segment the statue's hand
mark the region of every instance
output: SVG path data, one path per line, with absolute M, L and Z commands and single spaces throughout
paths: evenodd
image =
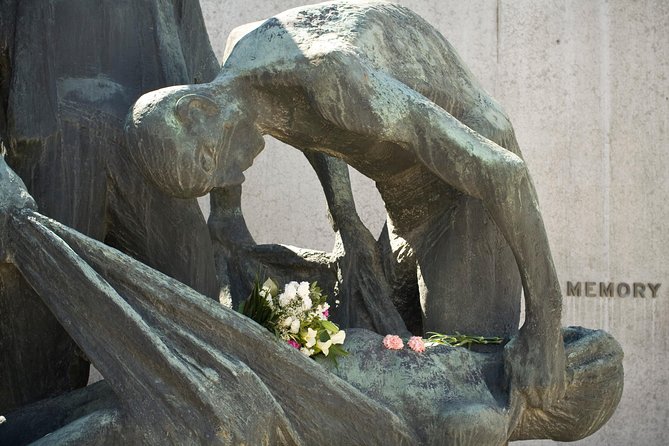
M 8 222 L 11 215 L 16 212 L 23 209 L 36 209 L 36 205 L 33 199 L 28 192 L 23 182 L 16 174 L 6 163 L 3 156 L 0 156 L 0 262 L 8 262 L 10 258 L 9 249 L 9 243 L 11 239 L 11 232 L 8 227 Z
M 364 327 L 382 334 L 397 334 L 403 336 L 411 336 L 392 300 L 392 289 L 384 274 L 381 257 L 376 241 L 367 228 L 356 218 L 351 223 L 339 222 L 340 230 L 335 250 L 340 256 L 338 262 L 343 280 L 340 286 L 340 295 L 343 301 L 348 299 L 351 313 L 350 323 L 357 327 Z
M 559 328 L 546 331 L 533 332 L 524 326 L 516 337 L 506 345 L 504 354 L 506 375 L 510 381 L 511 401 L 524 401 L 527 406 L 537 408 L 546 409 L 561 399 L 565 392 L 566 359 L 561 329 Z

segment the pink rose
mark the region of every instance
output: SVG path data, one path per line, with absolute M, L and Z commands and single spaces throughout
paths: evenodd
M 383 340 L 383 344 L 386 349 L 394 350 L 398 350 L 402 349 L 404 345 L 402 340 L 399 336 L 395 335 L 386 335 Z
M 296 341 L 292 339 L 290 339 L 289 341 L 288 339 L 288 344 L 295 348 L 299 350 L 300 348 L 300 344 Z
M 329 316 L 329 310 L 327 309 L 322 312 L 322 314 L 323 318 L 327 320 Z
M 425 346 L 424 342 L 422 338 L 418 336 L 412 336 L 408 342 L 408 345 L 413 351 L 418 352 L 424 352 L 425 350 Z

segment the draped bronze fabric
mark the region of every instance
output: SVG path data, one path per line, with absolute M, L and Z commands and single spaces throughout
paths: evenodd
M 7 150 L 6 162 L 22 178 L 41 213 L 128 253 L 213 298 L 218 296 L 213 255 L 207 227 L 195 200 L 175 200 L 148 184 L 126 158 L 123 125 L 129 107 L 142 93 L 169 85 L 208 81 L 218 73 L 218 64 L 210 46 L 197 0 L 1 0 L 0 5 L 0 141 Z M 0 412 L 86 384 L 88 376 L 88 362 L 13 266 L 3 265 L 0 271 L 0 371 L 4 384 L 0 389 Z
M 11 225 L 18 268 L 67 330 L 105 377 L 120 400 L 127 422 L 123 430 L 127 438 L 163 438 L 171 444 L 330 444 L 335 436 L 341 439 L 340 444 L 415 444 L 411 430 L 399 417 L 334 376 L 295 349 L 277 342 L 273 335 L 250 320 L 200 295 L 190 288 L 105 245 L 31 211 L 23 211 L 13 219 Z
M 497 444 L 504 439 L 551 438 L 566 441 L 582 438 L 598 429 L 611 416 L 622 393 L 622 350 L 611 336 L 602 331 L 571 327 L 563 330 L 568 361 L 568 390 L 562 402 L 543 410 L 526 408 L 521 401 L 509 401 L 504 382 L 501 352 L 475 353 L 459 348 L 446 348 L 419 355 L 409 351 L 398 352 L 382 349 L 381 335 L 365 330 L 352 330 L 346 348 L 352 353 L 337 366 L 324 367 L 295 350 L 252 321 L 200 295 L 187 286 L 107 246 L 29 209 L 13 213 L 8 229 L 13 237 L 10 247 L 19 270 L 106 379 L 104 383 L 8 414 L 8 420 L 0 429 L 0 442 L 27 444 L 51 432 L 42 442 L 86 440 L 87 444 L 292 444 L 374 445 L 431 444 Z

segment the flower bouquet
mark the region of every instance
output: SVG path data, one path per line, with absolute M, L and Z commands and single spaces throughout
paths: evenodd
M 465 347 L 469 349 L 474 344 L 499 344 L 503 343 L 504 339 L 497 337 L 488 337 L 463 335 L 458 332 L 454 335 L 449 335 L 432 332 L 428 332 L 431 336 L 427 339 L 417 336 L 413 336 L 408 340 L 407 345 L 410 349 L 418 353 L 424 352 L 426 348 L 434 347 L 440 345 L 452 347 Z M 404 341 L 397 335 L 388 334 L 383 339 L 383 346 L 389 350 L 402 350 L 404 347 Z
M 342 346 L 345 339 L 345 332 L 332 322 L 328 320 L 330 307 L 316 282 L 312 283 L 291 281 L 284 286 L 283 292 L 279 293 L 279 287 L 274 281 L 268 279 L 261 285 L 257 280 L 250 295 L 247 300 L 241 303 L 238 311 L 273 332 L 281 339 L 308 356 L 314 356 L 320 354 L 334 359 L 349 354 Z

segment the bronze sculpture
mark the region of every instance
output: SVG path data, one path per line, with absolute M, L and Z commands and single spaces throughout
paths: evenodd
M 397 234 L 407 240 L 417 260 L 422 277 L 421 296 L 426 331 L 444 330 L 436 320 L 445 312 L 454 310 L 444 298 L 451 277 L 442 275 L 438 260 L 442 250 L 450 253 L 448 227 L 464 194 L 480 201 L 512 249 L 524 286 L 527 303 L 527 320 L 509 351 L 519 385 L 535 407 L 559 398 L 563 390 L 564 357 L 560 335 L 561 295 L 533 186 L 519 152 L 510 123 L 501 110 L 472 79 L 449 44 L 426 23 L 404 8 L 377 2 L 323 5 L 290 11 L 261 24 L 235 41 L 217 79 L 206 85 L 168 88 L 142 96 L 131 111 L 132 156 L 158 186 L 180 196 L 202 195 L 213 188 L 242 184 L 244 171 L 263 147 L 262 134 L 269 134 L 302 150 L 320 151 L 342 159 L 376 181 Z M 421 50 L 404 47 L 421 41 Z M 392 36 L 382 32 L 392 28 Z
M 498 271 L 509 284 L 493 297 L 508 309 L 505 335 L 516 336 L 505 349 L 481 353 L 440 349 L 420 357 L 381 351 L 378 333 L 352 330 L 348 338 L 352 354 L 329 376 L 321 367 L 273 339 L 253 323 L 138 262 L 33 212 L 23 188 L 5 167 L 2 201 L 9 241 L 2 241 L 12 260 L 107 379 L 111 392 L 102 384 L 16 414 L 18 421 L 47 420 L 50 414 L 68 414 L 64 421 L 41 426 L 56 439 L 70 439 L 86 434 L 102 445 L 117 442 L 236 444 L 307 444 L 326 441 L 335 444 L 500 444 L 510 439 L 536 438 L 575 439 L 592 433 L 613 413 L 622 389 L 621 351 L 613 339 L 601 332 L 560 328 L 560 294 L 533 189 L 506 116 L 469 75 L 450 46 L 436 31 L 408 10 L 381 2 L 338 2 L 297 9 L 240 30 L 218 78 L 211 83 L 159 90 L 140 99 L 129 116 L 130 154 L 153 183 L 179 197 L 196 196 L 216 187 L 220 215 L 213 232 L 246 229 L 235 211 L 243 171 L 262 148 L 261 133 L 271 134 L 309 152 L 324 184 L 338 229 L 355 233 L 356 226 L 337 211 L 338 200 L 350 202 L 346 186 L 334 187 L 341 164 L 314 156 L 313 151 L 339 156 L 377 181 L 388 206 L 391 224 L 388 237 L 403 237 L 418 267 L 424 330 L 438 328 L 443 311 L 453 312 L 454 301 L 440 271 L 442 257 L 462 249 L 471 232 L 447 231 L 490 214 L 492 219 L 480 239 L 496 246 L 502 235 L 512 249 L 494 257 L 501 265 L 473 264 Z M 505 261 L 513 250 L 528 299 L 528 319 L 518 335 L 513 327 L 518 303 L 514 265 Z M 419 395 L 418 406 L 408 404 L 391 379 L 403 376 L 407 391 Z M 369 303 L 366 310 L 380 322 L 394 309 Z M 445 377 L 436 388 L 428 377 L 442 372 Z M 409 44 L 414 52 L 398 51 Z
M 147 184 L 124 153 L 123 122 L 129 106 L 144 92 L 176 83 L 211 80 L 219 68 L 208 41 L 198 1 L 101 2 L 3 0 L 0 4 L 0 139 L 7 151 L 6 162 L 23 179 L 41 212 L 97 240 L 102 240 L 187 283 L 212 298 L 219 297 L 207 227 L 194 200 L 178 200 Z M 88 379 L 88 361 L 13 265 L 4 264 L 0 273 L 0 338 L 1 374 L 5 383 L 0 389 L 0 412 L 85 385 Z M 173 218 L 191 229 L 186 231 L 171 222 Z

